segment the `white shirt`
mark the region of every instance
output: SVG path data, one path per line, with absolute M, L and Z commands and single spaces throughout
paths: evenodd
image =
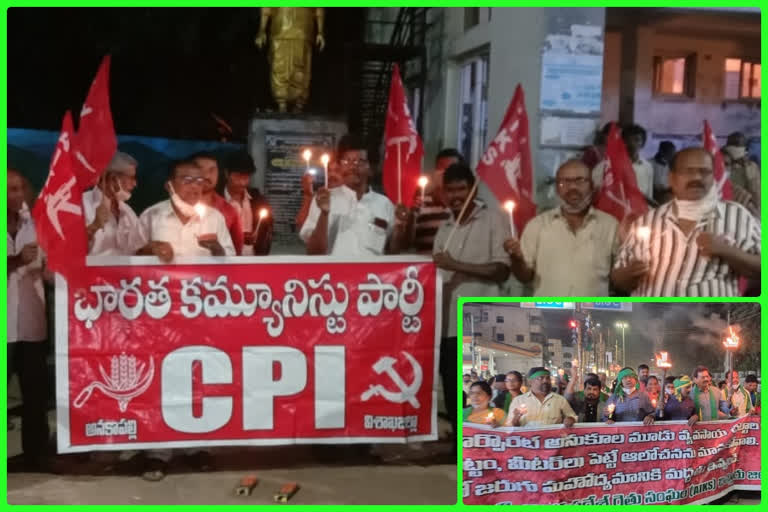
M 47 337 L 47 324 L 45 298 L 42 277 L 43 259 L 42 250 L 38 248 L 38 258 L 30 264 L 20 267 L 8 274 L 7 301 L 7 339 L 9 343 L 20 341 L 44 341 Z M 35 227 L 29 211 L 26 205 L 19 214 L 19 225 L 15 238 L 7 233 L 7 253 L 9 257 L 18 255 L 26 244 L 37 243 Z
M 140 230 L 144 244 L 153 241 L 162 241 L 167 242 L 172 246 L 175 256 L 211 256 L 211 251 L 200 246 L 197 239 L 199 235 L 215 233 L 227 256 L 235 256 L 235 250 L 223 215 L 214 208 L 207 207 L 202 219 L 194 216 L 184 225 L 173 210 L 170 199 L 159 203 L 149 208 L 142 213 L 139 219 Z
M 242 225 L 243 233 L 252 233 L 254 229 L 253 220 L 253 215 L 251 202 L 252 198 L 246 189 L 242 203 L 230 195 L 227 188 L 225 186 L 224 193 L 224 197 L 235 209 L 238 213 L 240 217 Z M 254 249 L 252 245 L 243 244 L 242 255 L 254 255 Z
M 652 165 L 646 160 L 641 158 L 632 164 L 635 172 L 638 187 L 643 194 L 648 198 L 652 198 L 653 196 L 654 170 Z
M 105 225 L 96 232 L 89 244 L 88 254 L 101 256 L 112 255 L 134 255 L 143 245 L 139 230 L 139 220 L 130 206 L 121 201 L 117 203 L 120 215 L 119 221 L 110 210 L 109 218 Z M 102 200 L 103 192 L 97 187 L 83 193 L 83 204 L 86 226 L 90 225 L 96 217 L 96 210 Z
M 376 256 L 384 254 L 386 242 L 394 227 L 394 204 L 385 196 L 369 190 L 359 201 L 356 192 L 345 186 L 339 186 L 330 190 L 330 209 L 328 221 L 328 240 L 329 254 L 334 256 L 355 257 Z M 312 235 L 322 212 L 313 199 L 307 218 L 300 231 L 300 237 L 306 243 Z M 388 228 L 384 229 L 374 224 L 376 218 L 384 220 Z

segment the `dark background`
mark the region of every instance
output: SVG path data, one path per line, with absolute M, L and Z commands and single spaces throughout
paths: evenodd
M 255 112 L 274 108 L 270 95 L 266 47 L 259 52 L 253 42 L 259 27 L 259 7 L 249 8 L 12 8 L 8 10 L 8 127 L 59 131 L 64 112 L 68 109 L 78 113 L 103 54 L 112 54 L 111 85 L 111 104 L 117 133 L 170 138 L 218 139 L 216 125 L 211 116 L 212 111 L 232 125 L 236 139 L 246 138 L 248 122 Z M 363 41 L 364 9 L 348 8 L 325 8 L 325 50 L 313 56 L 313 73 L 308 112 L 345 117 L 344 49 Z

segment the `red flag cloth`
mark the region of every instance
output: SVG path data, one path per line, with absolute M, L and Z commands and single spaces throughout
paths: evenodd
M 529 136 L 529 126 L 522 87 L 518 83 L 513 97 L 497 134 L 486 150 L 477 167 L 477 174 L 488 186 L 500 203 L 512 200 L 515 204 L 513 213 L 516 231 L 520 235 L 527 222 L 536 215 L 536 206 L 533 195 L 533 175 Z
M 54 152 L 47 180 L 33 208 L 33 214 L 39 245 L 47 255 L 49 268 L 61 274 L 69 280 L 75 271 L 84 267 L 87 250 L 87 240 L 82 205 L 82 192 L 77 183 L 73 168 L 73 154 L 74 148 L 72 137 L 74 131 L 71 114 L 68 110 L 63 120 L 61 133 Z
M 79 186 L 84 190 L 96 184 L 99 178 L 117 150 L 117 141 L 110 107 L 109 92 L 110 55 L 106 55 L 102 61 L 98 71 L 92 83 L 87 97 L 80 114 L 78 130 L 76 136 L 77 141 L 73 158 L 74 172 L 77 177 Z
M 391 82 L 385 129 L 385 156 L 383 166 L 383 184 L 385 193 L 393 203 L 404 204 L 404 200 L 413 200 L 418 184 L 418 179 L 420 175 L 423 153 L 423 146 L 421 138 L 417 132 L 409 111 L 407 100 L 397 64 L 395 63 Z
M 613 122 L 606 142 L 605 157 L 605 172 L 602 184 L 594 204 L 596 208 L 612 215 L 620 222 L 627 214 L 642 215 L 648 211 L 648 205 L 643 193 L 639 190 L 634 170 L 617 124 Z
M 728 175 L 725 170 L 725 166 L 723 156 L 718 147 L 716 139 L 707 120 L 704 120 L 704 132 L 703 136 L 704 148 L 713 156 L 713 167 L 715 184 L 717 185 L 722 199 L 728 200 L 732 199 L 733 195 L 731 183 Z

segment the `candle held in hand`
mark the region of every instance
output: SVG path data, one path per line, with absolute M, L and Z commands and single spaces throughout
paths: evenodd
M 423 176 L 418 179 L 418 184 L 421 189 L 421 200 L 422 204 L 423 204 L 425 197 L 425 190 L 428 183 L 428 178 L 424 176 Z
M 328 166 L 330 158 L 330 156 L 326 153 L 321 156 L 321 161 L 324 167 L 325 188 L 328 188 Z
M 514 221 L 514 216 L 515 202 L 511 200 L 507 200 L 504 204 L 504 209 L 508 212 L 510 225 L 510 229 L 512 237 L 516 237 L 516 231 Z

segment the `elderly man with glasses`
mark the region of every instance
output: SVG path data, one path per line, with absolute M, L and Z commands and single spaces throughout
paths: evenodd
M 204 175 L 204 171 L 192 160 L 182 160 L 171 164 L 166 188 L 170 195 L 170 199 L 159 203 L 145 210 L 139 218 L 139 228 L 144 244 L 137 254 L 158 256 L 163 262 L 170 262 L 177 256 L 235 256 L 235 249 L 223 215 L 217 210 L 202 203 L 202 194 L 208 180 Z
M 594 189 L 590 171 L 582 161 L 573 159 L 566 162 L 557 170 L 556 179 L 559 207 L 540 214 L 527 224 L 520 240 L 510 239 L 505 242 L 505 249 L 510 255 L 512 272 L 520 282 L 532 284 L 534 296 L 609 296 L 609 280 L 614 257 L 618 250 L 618 223 L 613 217 L 592 207 Z

